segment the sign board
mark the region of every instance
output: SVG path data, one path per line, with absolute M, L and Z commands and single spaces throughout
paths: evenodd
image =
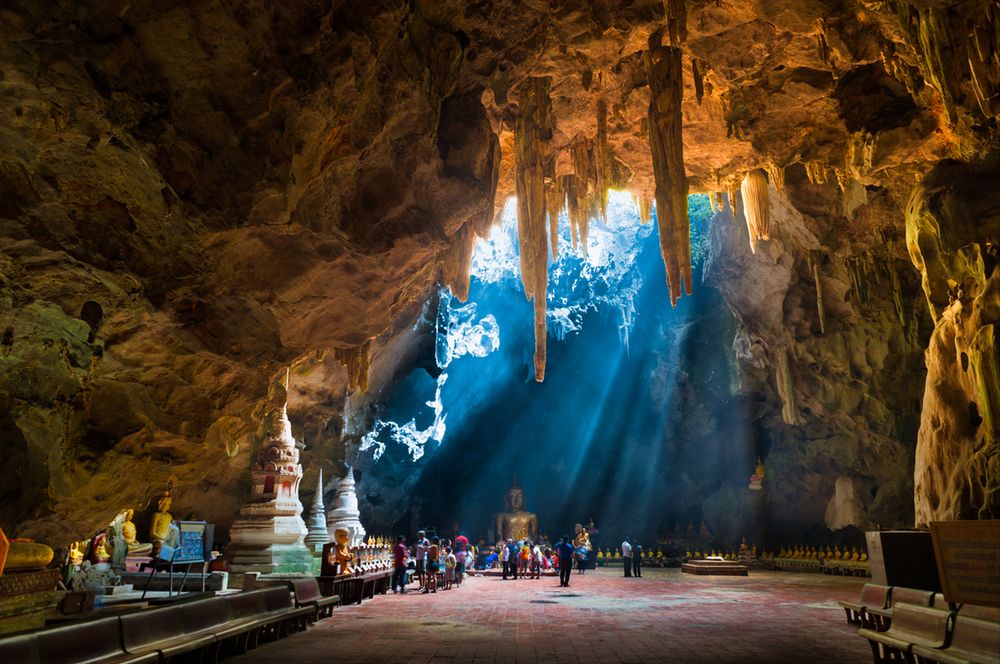
M 201 562 L 206 560 L 206 546 L 210 551 L 211 543 L 206 542 L 207 523 L 202 521 L 175 521 L 180 531 L 180 544 L 175 553 L 173 559 L 173 563 L 182 563 Z
M 963 520 L 957 521 L 932 522 L 930 526 L 938 569 L 945 598 L 950 602 L 1000 607 L 1000 520 Z
M 876 531 L 865 533 L 871 569 L 872 581 L 877 584 L 929 590 L 936 592 L 941 591 L 941 587 L 931 535 L 928 530 L 894 530 L 890 531 Z

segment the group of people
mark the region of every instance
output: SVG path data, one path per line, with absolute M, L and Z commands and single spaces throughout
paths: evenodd
M 456 536 L 455 541 L 437 538 L 427 539 L 425 531 L 419 531 L 412 549 L 408 547 L 405 536 L 397 536 L 394 548 L 394 572 L 392 580 L 392 593 L 404 593 L 409 574 L 410 561 L 414 561 L 414 571 L 420 593 L 436 593 L 439 584 L 437 575 L 443 571 L 444 575 L 442 589 L 447 590 L 461 585 L 468 564 L 475 559 L 475 550 L 465 535 Z
M 540 543 L 527 540 L 515 541 L 511 538 L 497 543 L 496 549 L 499 561 L 502 565 L 502 577 L 505 581 L 509 578 L 516 580 L 517 577 L 539 579 L 543 569 L 550 569 L 552 565 L 552 551 L 548 549 L 543 550 Z
M 637 577 L 641 578 L 642 546 L 632 538 L 629 537 L 622 541 L 621 549 L 624 569 L 624 577 L 628 578 L 633 577 Z

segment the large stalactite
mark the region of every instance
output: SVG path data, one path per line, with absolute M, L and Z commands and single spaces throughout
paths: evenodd
M 657 32 L 651 37 L 645 59 L 647 78 L 650 90 L 648 115 L 649 139 L 656 185 L 655 194 L 661 251 L 665 267 L 672 306 L 683 292 L 690 295 L 692 291 L 692 274 L 689 223 L 687 205 L 688 188 L 683 155 L 681 103 L 683 90 L 682 65 L 682 52 L 680 48 L 660 44 L 661 33 Z
M 550 146 L 555 124 L 549 96 L 550 78 L 532 77 L 525 82 L 521 91 L 519 113 L 515 126 L 515 158 L 518 230 L 521 278 L 526 297 L 534 302 L 534 325 L 535 341 L 534 364 L 536 380 L 540 382 L 544 379 L 546 356 L 546 303 L 548 254 L 545 174 L 550 158 Z
M 747 174 L 742 181 L 740 189 L 744 206 L 751 251 L 755 253 L 759 242 L 770 238 L 770 210 L 768 186 L 767 178 L 762 170 L 756 169 Z

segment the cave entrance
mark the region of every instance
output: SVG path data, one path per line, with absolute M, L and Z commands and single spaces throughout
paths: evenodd
M 573 525 L 593 519 L 610 538 L 630 533 L 654 540 L 660 529 L 699 524 L 701 500 L 724 480 L 745 481 L 753 469 L 752 449 L 735 393 L 734 321 L 718 292 L 706 285 L 671 308 L 655 223 L 641 224 L 637 207 L 626 193 L 611 193 L 606 224 L 592 220 L 586 253 L 573 247 L 568 223 L 560 223 L 559 258 L 550 257 L 547 319 L 548 361 L 544 383 L 533 379 L 533 305 L 525 299 L 519 273 L 516 206 L 509 201 L 500 222 L 474 252 L 469 302 L 462 304 L 444 288 L 427 307 L 424 318 L 434 335 L 433 358 L 418 363 L 379 407 L 375 425 L 361 442 L 360 457 L 377 461 L 367 468 L 369 487 L 382 476 L 409 511 L 397 524 L 375 524 L 401 533 L 427 527 L 488 540 L 492 537 L 491 516 L 504 509 L 504 493 L 515 477 L 524 490 L 527 510 L 537 513 L 540 530 L 552 539 L 571 532 Z M 695 282 L 701 284 L 711 210 L 706 196 L 689 197 Z

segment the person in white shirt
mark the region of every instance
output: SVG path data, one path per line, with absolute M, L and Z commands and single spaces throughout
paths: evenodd
M 430 543 L 426 537 L 425 531 L 420 530 L 417 534 L 417 539 L 414 548 L 414 556 L 416 563 L 416 575 L 419 581 L 421 588 L 424 580 L 425 569 L 426 553 Z
M 628 538 L 626 538 L 622 543 L 621 548 L 624 566 L 624 577 L 631 578 L 632 574 L 632 548 Z

